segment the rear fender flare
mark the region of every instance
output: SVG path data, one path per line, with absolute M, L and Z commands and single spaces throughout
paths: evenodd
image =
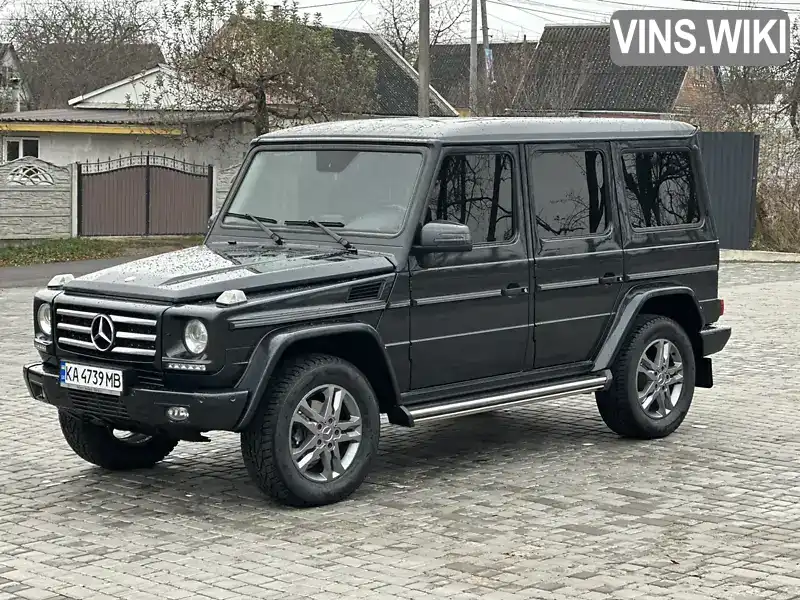
M 234 430 L 238 432 L 246 428 L 255 414 L 262 399 L 270 379 L 281 360 L 292 345 L 301 341 L 332 336 L 345 333 L 367 335 L 373 339 L 377 350 L 381 353 L 389 378 L 394 397 L 389 399 L 394 406 L 400 405 L 400 394 L 394 371 L 379 334 L 371 325 L 360 323 L 351 323 L 319 324 L 321 325 L 293 327 L 272 331 L 261 339 L 255 348 L 238 387 L 250 390 L 250 398 L 243 414 Z
M 648 300 L 661 296 L 678 295 L 684 295 L 691 298 L 702 323 L 702 313 L 700 305 L 692 289 L 685 286 L 664 286 L 662 287 L 636 288 L 629 291 L 621 303 L 616 313 L 609 330 L 594 361 L 593 370 L 595 372 L 610 368 L 625 340 L 631 331 L 635 319 L 641 312 L 642 308 Z

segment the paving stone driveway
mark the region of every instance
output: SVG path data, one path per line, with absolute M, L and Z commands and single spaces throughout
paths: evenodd
M 386 426 L 374 473 L 351 500 L 333 507 L 301 511 L 276 507 L 263 500 L 246 478 L 235 435 L 216 435 L 209 444 L 182 444 L 162 466 L 145 473 L 115 475 L 101 472 L 73 456 L 59 434 L 54 411 L 27 398 L 19 369 L 34 357 L 30 337 L 30 288 L 0 291 L 0 353 L 4 366 L 0 381 L 0 598 L 150 599 L 211 598 L 376 598 L 592 599 L 621 598 L 769 598 L 777 600 L 800 597 L 800 428 L 797 424 L 800 389 L 798 310 L 800 265 L 729 264 L 722 271 L 727 322 L 735 327 L 734 339 L 717 362 L 717 388 L 699 391 L 685 426 L 668 439 L 648 443 L 620 441 L 604 427 L 591 401 L 571 399 L 403 430 Z

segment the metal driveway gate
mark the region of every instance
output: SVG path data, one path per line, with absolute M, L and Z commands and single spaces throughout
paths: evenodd
M 713 216 L 721 248 L 726 249 L 746 250 L 750 249 L 755 230 L 756 210 L 756 188 L 758 176 L 759 143 L 760 139 L 757 134 L 746 132 L 699 132 L 698 142 L 701 149 L 705 173 L 708 184 Z
M 78 164 L 78 234 L 84 236 L 190 235 L 204 233 L 212 210 L 213 166 L 196 164 L 164 156 L 144 154 L 90 163 Z

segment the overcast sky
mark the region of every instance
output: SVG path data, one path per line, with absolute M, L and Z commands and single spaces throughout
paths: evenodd
M 529 39 L 537 39 L 547 24 L 608 23 L 612 13 L 618 10 L 643 9 L 702 9 L 731 10 L 753 8 L 786 10 L 794 20 L 800 15 L 800 0 L 643 0 L 643 4 L 636 0 L 487 0 L 490 40 L 501 41 L 520 41 L 524 35 Z M 380 15 L 379 0 L 297 0 L 302 12 L 321 12 L 325 25 L 369 31 Z M 429 0 L 432 7 L 442 2 L 466 6 L 465 22 L 460 33 L 462 41 L 469 42 L 469 22 L 470 0 Z M 23 0 L 10 0 L 0 11 L 0 23 L 18 6 L 22 5 Z M 35 3 L 47 0 L 26 0 Z M 419 0 L 400 0 L 417 2 Z M 277 4 L 282 0 L 273 0 Z M 479 26 L 479 44 L 481 39 Z
M 800 0 L 778 0 L 771 2 L 764 0 L 751 0 L 745 3 L 734 0 L 711 0 L 704 2 L 696 0 L 648 0 L 643 4 L 632 0 L 488 0 L 488 24 L 491 40 L 520 40 L 524 34 L 530 39 L 537 39 L 546 24 L 608 23 L 611 15 L 615 10 L 636 9 L 722 9 L 769 8 L 785 10 L 794 18 L 800 10 Z M 308 7 L 308 12 L 320 12 L 326 25 L 366 30 L 376 21 L 380 11 L 377 0 L 333 0 L 322 6 L 322 0 L 299 0 L 300 8 Z M 469 41 L 469 23 L 462 28 L 463 41 Z M 448 2 L 466 2 L 468 19 L 469 15 L 469 0 L 444 0 Z M 432 6 L 443 0 L 430 0 Z

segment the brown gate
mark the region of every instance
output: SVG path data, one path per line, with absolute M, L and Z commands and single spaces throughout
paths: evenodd
M 92 236 L 190 235 L 204 233 L 212 210 L 213 166 L 191 163 L 164 156 L 144 154 L 78 165 L 78 213 L 79 235 Z

